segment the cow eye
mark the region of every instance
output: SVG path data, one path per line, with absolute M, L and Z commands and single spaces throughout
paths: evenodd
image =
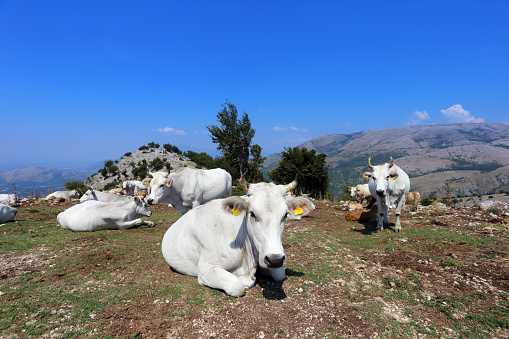
M 255 221 L 258 221 L 258 219 L 254 213 L 255 212 L 250 211 L 250 214 L 253 219 L 255 219 Z

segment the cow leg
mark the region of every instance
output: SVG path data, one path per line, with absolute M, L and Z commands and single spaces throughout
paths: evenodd
M 377 220 L 377 229 L 376 227 L 377 232 L 379 232 L 383 231 L 384 210 L 384 207 L 381 202 L 380 200 L 379 202 L 377 198 L 377 209 L 378 213 Z
M 404 195 L 402 199 L 401 199 L 397 202 L 397 206 L 395 210 L 396 219 L 395 224 L 395 230 L 396 232 L 400 232 L 402 231 L 401 227 L 400 218 L 401 211 L 404 204 Z
M 370 210 L 371 210 L 372 207 L 376 201 L 376 198 L 372 197 L 369 200 L 368 204 L 366 208 Z
M 143 221 L 140 217 L 139 219 L 135 219 L 130 221 L 117 221 L 118 229 L 123 230 L 124 230 L 137 226 L 141 226 L 143 223 Z
M 150 221 L 145 221 L 141 219 L 143 218 L 139 218 L 131 221 L 123 221 L 117 222 L 118 228 L 118 229 L 123 230 L 138 226 L 145 225 L 149 227 L 154 227 L 156 224 L 154 222 Z
M 229 295 L 235 297 L 239 297 L 245 294 L 245 288 L 244 284 L 238 277 L 222 268 L 218 266 L 206 263 L 201 259 L 198 265 L 198 283 L 201 285 L 209 286 L 209 287 L 223 290 Z

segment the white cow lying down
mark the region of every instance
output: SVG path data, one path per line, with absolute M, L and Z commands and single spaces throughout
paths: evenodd
M 13 220 L 17 212 L 17 209 L 4 204 L 0 203 L 0 223 L 4 223 Z
M 69 190 L 65 191 L 57 191 L 50 194 L 43 199 L 48 200 L 54 198 L 63 198 L 67 200 L 72 198 L 76 198 L 79 197 L 79 194 L 77 190 Z
M 80 199 L 80 203 L 84 203 L 83 202 L 92 200 L 104 202 L 113 202 L 128 201 L 133 198 L 129 196 L 124 196 L 115 194 L 111 194 L 99 191 L 93 189 L 89 189 Z
M 258 267 L 263 269 L 277 281 L 282 281 L 285 277 L 286 258 L 282 244 L 282 238 L 285 222 L 289 215 L 297 217 L 308 212 L 312 203 L 306 198 L 299 197 L 286 199 L 287 190 L 293 183 L 286 186 L 269 183 L 257 183 L 244 188 L 248 192 L 247 196 L 213 200 L 195 208 L 186 213 L 170 227 L 163 237 L 162 246 L 163 257 L 172 268 L 180 273 L 198 277 L 199 284 L 223 290 L 229 295 L 236 297 L 243 295 L 246 289 L 251 288 L 255 282 L 255 273 Z
M 80 204 L 74 206 L 57 215 L 57 219 L 60 225 L 65 229 L 69 229 L 76 232 L 89 232 L 109 229 L 114 230 L 118 229 L 123 230 L 144 224 L 151 227 L 155 226 L 155 223 L 151 221 L 144 221 L 140 218 L 144 216 L 148 217 L 152 214 L 145 201 L 134 197 L 130 201 L 116 202 L 103 202 L 95 200 L 86 201 Z

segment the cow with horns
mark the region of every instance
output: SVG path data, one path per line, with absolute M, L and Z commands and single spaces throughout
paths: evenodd
M 399 166 L 395 165 L 392 157 L 390 157 L 391 161 L 390 164 L 386 163 L 381 165 L 373 166 L 370 161 L 371 158 L 368 159 L 368 165 L 372 171 L 364 173 L 364 176 L 369 179 L 369 189 L 372 196 L 376 198 L 378 212 L 377 223 L 377 231 L 382 231 L 384 227 L 389 227 L 388 214 L 388 208 L 392 205 L 396 204 L 395 213 L 396 217 L 395 226 L 395 232 L 401 232 L 400 214 L 406 197 L 410 189 L 410 180 L 408 176 Z
M 213 200 L 192 209 L 175 222 L 164 235 L 162 242 L 163 257 L 172 269 L 183 274 L 198 277 L 199 284 L 223 290 L 229 295 L 239 297 L 254 285 L 257 268 L 277 281 L 282 281 L 285 277 L 286 258 L 282 242 L 282 237 L 286 219 L 297 219 L 311 210 L 312 204 L 309 199 L 301 197 L 291 198 L 287 197 L 288 192 L 296 187 L 296 181 L 284 186 L 271 183 L 258 183 L 249 185 L 241 178 L 241 185 L 247 193 L 246 197 L 234 196 L 228 198 Z

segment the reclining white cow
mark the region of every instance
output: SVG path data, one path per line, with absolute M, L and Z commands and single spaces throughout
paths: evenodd
M 129 196 L 124 196 L 116 194 L 111 194 L 103 192 L 98 191 L 91 188 L 80 198 L 80 203 L 82 203 L 86 201 L 93 200 L 104 202 L 113 202 L 128 201 L 133 198 Z
M 70 198 L 75 198 L 79 197 L 79 194 L 77 190 L 68 190 L 66 191 L 57 191 L 52 193 L 45 197 L 45 201 L 46 200 L 57 198 L 63 198 L 67 200 L 72 199 Z
M 204 170 L 186 167 L 178 171 L 171 173 L 161 172 L 149 173 L 153 177 L 150 183 L 150 194 L 147 200 L 148 204 L 169 203 L 176 209 L 180 211 L 181 216 L 191 209 L 196 207 L 208 201 L 231 196 L 232 181 L 231 176 L 227 171 L 218 168 L 210 170 Z
M 297 217 L 308 212 L 312 203 L 306 198 L 299 197 L 286 199 L 287 190 L 295 188 L 296 182 L 285 186 L 268 183 L 262 183 L 247 185 L 240 180 L 248 195 L 241 197 L 235 196 L 224 199 L 213 200 L 201 206 L 194 208 L 184 215 L 171 226 L 163 237 L 162 246 L 163 257 L 173 269 L 183 274 L 198 277 L 199 284 L 223 290 L 229 295 L 239 297 L 255 284 L 255 273 L 258 267 L 278 281 L 282 281 L 285 277 L 286 259 L 282 243 L 282 237 L 286 219 L 291 215 Z
M 372 195 L 369 190 L 369 184 L 358 184 L 358 185 L 351 187 L 350 192 L 351 190 L 351 197 L 354 197 L 358 203 L 362 204 L 363 200 L 369 201 L 372 196 Z
M 377 231 L 382 231 L 384 227 L 389 227 L 388 214 L 388 207 L 396 203 L 395 213 L 396 217 L 395 226 L 395 232 L 401 232 L 400 214 L 406 197 L 410 189 L 410 180 L 407 174 L 401 168 L 394 164 L 392 157 L 390 157 L 391 161 L 390 164 L 379 165 L 375 166 L 371 165 L 370 158 L 368 160 L 368 165 L 372 170 L 372 172 L 367 172 L 363 175 L 369 179 L 369 189 L 373 197 L 376 198 L 378 212 L 377 223 Z
M 18 200 L 16 195 L 14 194 L 0 194 L 0 203 L 7 205 L 15 204 Z
M 4 223 L 13 220 L 16 215 L 17 211 L 17 209 L 4 204 L 0 203 L 0 223 Z
M 114 202 L 104 202 L 93 200 L 84 202 L 74 206 L 57 215 L 57 219 L 59 223 L 64 229 L 68 229 L 77 232 L 90 232 L 102 230 L 123 230 L 137 226 L 146 225 L 151 227 L 155 226 L 155 222 L 142 220 L 141 217 L 145 216 L 149 217 L 152 214 L 145 201 L 135 197 L 128 201 Z

